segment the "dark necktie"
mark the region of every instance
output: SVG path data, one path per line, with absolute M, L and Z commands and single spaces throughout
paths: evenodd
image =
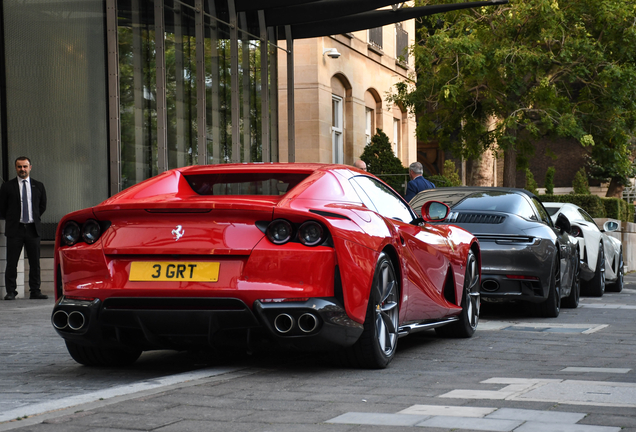
M 28 201 L 27 186 L 26 188 L 27 181 L 23 179 L 22 188 L 22 218 L 21 222 L 26 224 L 29 220 Z

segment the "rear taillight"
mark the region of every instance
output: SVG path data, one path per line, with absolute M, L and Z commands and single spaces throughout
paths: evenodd
M 81 231 L 80 227 L 76 222 L 72 221 L 67 221 L 62 230 L 62 242 L 67 246 L 71 246 L 75 244 L 80 240 L 81 236 Z
M 271 222 L 267 227 L 266 234 L 268 238 L 271 242 L 275 244 L 280 245 L 284 244 L 291 240 L 293 233 L 293 228 L 290 222 L 286 220 L 282 219 L 278 219 Z
M 321 244 L 324 240 L 324 231 L 322 227 L 318 222 L 314 221 L 307 221 L 300 226 L 298 232 L 299 240 L 303 245 L 308 246 L 315 246 Z
M 291 222 L 285 219 L 277 219 L 269 223 L 265 222 L 257 222 L 257 226 L 261 231 L 265 233 L 269 241 L 277 245 L 282 245 L 288 242 L 292 242 L 301 243 L 302 245 L 312 247 L 326 244 L 329 238 L 329 232 L 321 223 L 314 220 L 306 221 L 300 224 Z
M 111 224 L 109 221 L 98 221 L 93 219 L 89 219 L 81 225 L 74 221 L 67 221 L 62 228 L 61 237 L 61 243 L 65 246 L 72 246 L 83 240 L 86 244 L 93 244 L 99 239 L 101 235 Z

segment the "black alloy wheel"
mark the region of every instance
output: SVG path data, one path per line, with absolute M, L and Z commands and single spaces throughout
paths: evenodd
M 580 266 L 579 253 L 577 249 L 576 258 L 576 267 L 573 275 L 570 294 L 566 297 L 562 299 L 562 306 L 565 308 L 577 308 L 579 304 L 580 296 L 581 285 L 580 278 Z
M 370 294 L 363 332 L 357 342 L 342 353 L 341 359 L 353 366 L 374 369 L 385 368 L 393 359 L 397 347 L 399 316 L 399 284 L 392 264 L 388 256 L 383 251 L 377 261 Z
M 622 291 L 624 283 L 624 268 L 623 253 L 621 248 L 619 255 L 617 274 L 617 277 L 616 281 L 606 286 L 607 291 L 620 293 Z
M 468 338 L 473 335 L 478 325 L 480 310 L 480 276 L 476 257 L 472 250 L 468 254 L 467 258 L 462 300 L 461 303 L 462 310 L 459 316 L 459 320 L 448 325 L 436 328 L 436 333 L 441 336 L 459 338 Z
M 605 291 L 606 286 L 605 269 L 605 259 L 603 243 L 601 242 L 599 245 L 599 249 L 594 277 L 586 283 L 584 285 L 584 294 L 595 297 L 602 297 Z
M 539 314 L 540 316 L 548 318 L 557 318 L 560 312 L 561 298 L 560 260 L 557 255 L 553 267 L 553 274 L 550 283 L 548 298 L 543 302 L 538 304 Z

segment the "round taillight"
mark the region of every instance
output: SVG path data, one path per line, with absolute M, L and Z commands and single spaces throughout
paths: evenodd
M 79 226 L 75 221 L 66 222 L 62 230 L 62 241 L 66 246 L 71 246 L 77 243 L 80 239 L 81 235 L 81 231 Z
M 99 224 L 96 220 L 90 219 L 83 224 L 82 231 L 82 236 L 85 242 L 89 244 L 93 244 L 97 241 L 101 234 L 101 228 Z
M 321 244 L 325 238 L 323 237 L 324 231 L 322 225 L 317 222 L 313 221 L 307 221 L 301 225 L 298 231 L 299 240 L 303 245 L 308 246 L 315 246 Z
M 291 223 L 283 219 L 279 219 L 273 221 L 268 225 L 266 233 L 269 240 L 273 243 L 279 245 L 286 243 L 291 239 L 293 231 Z
M 581 229 L 577 226 L 572 226 L 571 229 L 571 235 L 575 237 L 583 237 L 583 234 Z

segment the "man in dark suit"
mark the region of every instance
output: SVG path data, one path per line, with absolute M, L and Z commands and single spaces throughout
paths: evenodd
M 412 180 L 408 182 L 405 196 L 405 200 L 409 203 L 416 194 L 424 190 L 435 188 L 434 184 L 422 176 L 423 172 L 423 165 L 419 162 L 413 162 L 409 167 L 409 175 Z
M 5 285 L 7 293 L 4 300 L 14 300 L 17 293 L 17 266 L 23 246 L 27 253 L 30 267 L 29 274 L 30 299 L 47 299 L 48 297 L 40 292 L 40 255 L 41 215 L 45 212 L 47 202 L 45 189 L 42 183 L 30 178 L 30 172 L 32 167 L 30 159 L 26 157 L 18 157 L 15 162 L 17 177 L 3 184 L 0 188 L 0 215 L 6 220 L 5 229 L 5 235 L 7 239 L 7 260 L 5 274 Z

